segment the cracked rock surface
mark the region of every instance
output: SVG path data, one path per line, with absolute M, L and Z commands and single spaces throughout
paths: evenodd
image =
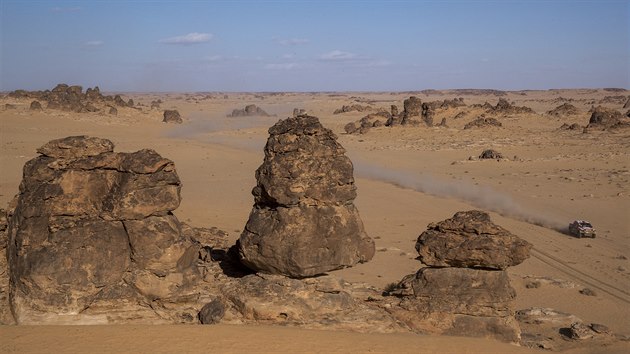
M 353 203 L 357 193 L 353 175 L 353 165 L 332 131 L 323 127 L 316 117 L 304 115 L 281 120 L 269 129 L 269 137 L 266 145 L 264 162 L 256 171 L 257 184 L 252 191 L 255 198 L 255 203 L 239 242 L 240 254 L 243 263 L 253 270 L 273 274 L 279 274 L 297 278 L 309 277 L 371 260 L 374 254 L 374 241 L 366 235 L 359 213 Z

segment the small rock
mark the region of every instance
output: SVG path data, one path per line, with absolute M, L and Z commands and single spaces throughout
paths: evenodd
M 214 299 L 214 300 L 210 302 L 203 306 L 198 315 L 199 319 L 202 324 L 215 324 L 219 323 L 225 314 L 226 308 L 224 303 L 218 299 Z
M 168 123 L 182 123 L 183 121 L 178 111 L 176 110 L 165 110 L 163 116 L 164 116 L 163 121 L 163 122 Z
M 585 288 L 579 291 L 579 292 L 584 295 L 589 296 L 597 296 L 597 293 L 593 290 L 589 288 Z

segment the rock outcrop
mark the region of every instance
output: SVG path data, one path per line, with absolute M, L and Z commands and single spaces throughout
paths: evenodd
M 428 229 L 419 236 L 416 246 L 421 261 L 429 267 L 422 268 L 415 274 L 407 275 L 391 293 L 401 297 L 400 310 L 397 306 L 392 308 L 393 314 L 413 328 L 431 333 L 480 337 L 490 337 L 509 342 L 518 342 L 520 338 L 520 329 L 515 319 L 512 304 L 516 294 L 509 282 L 506 268 L 520 263 L 529 257 L 530 244 L 491 222 L 488 214 L 482 211 L 473 210 L 456 213 L 452 218 L 428 226 Z
M 257 185 L 252 192 L 255 198 L 255 203 L 239 242 L 239 250 L 243 263 L 251 269 L 266 273 L 281 274 L 297 278 L 309 277 L 371 260 L 374 254 L 374 243 L 366 234 L 357 210 L 353 203 L 356 196 L 352 164 L 332 132 L 322 126 L 315 116 L 299 116 L 281 120 L 269 129 L 269 136 L 265 149 L 265 160 L 256 172 Z
M 611 109 L 600 106 L 593 108 L 592 112 L 587 129 L 593 129 L 602 130 L 614 128 L 626 127 L 630 127 L 630 120 L 626 117 L 620 112 L 614 109 Z
M 89 88 L 84 93 L 82 86 L 76 85 L 58 84 L 52 90 L 38 91 L 33 91 L 17 90 L 9 93 L 9 97 L 20 99 L 27 98 L 32 98 L 47 103 L 46 109 L 50 109 L 82 113 L 97 112 L 109 105 L 114 104 L 120 107 L 134 107 L 133 100 L 124 101 L 120 95 L 112 96 L 103 95 L 100 91 L 99 87 Z
M 183 122 L 179 112 L 176 110 L 165 110 L 163 114 L 163 122 L 168 123 L 176 123 L 178 124 Z
M 502 123 L 497 120 L 497 119 L 489 117 L 486 117 L 483 115 L 474 120 L 469 122 L 465 124 L 463 129 L 481 128 L 492 127 L 501 127 Z
M 488 112 L 490 113 L 506 115 L 516 114 L 535 113 L 535 111 L 528 107 L 522 106 L 513 106 L 510 102 L 503 98 L 500 98 L 497 104 L 489 109 Z
M 231 114 L 228 114 L 227 117 L 234 117 L 255 116 L 266 116 L 264 117 L 270 116 L 269 114 L 259 107 L 253 104 L 249 104 L 251 105 L 247 105 L 244 109 L 234 109 Z
M 569 103 L 565 103 L 547 112 L 548 115 L 556 117 L 563 117 L 576 115 L 580 113 L 579 109 L 578 109 L 573 105 Z
M 332 114 L 339 114 L 351 112 L 357 111 L 355 112 L 362 112 L 372 110 L 372 106 L 363 106 L 358 104 L 354 104 L 352 105 L 344 105 L 340 108 L 335 110 Z
M 180 204 L 180 183 L 173 162 L 162 157 L 153 150 L 142 150 L 132 153 L 115 153 L 110 140 L 81 136 L 76 136 L 51 141 L 38 149 L 40 156 L 28 161 L 24 167 L 24 175 L 8 224 L 9 244 L 7 252 L 11 287 L 11 306 L 17 323 L 104 323 L 141 316 L 149 307 L 138 307 L 142 303 L 178 301 L 179 296 L 187 297 L 191 282 L 198 276 L 193 264 L 196 260 L 199 246 L 182 233 L 182 225 L 171 212 Z
M 39 101 L 35 100 L 36 101 L 32 101 L 30 105 L 30 110 L 39 110 L 41 111 L 43 109 L 41 103 Z

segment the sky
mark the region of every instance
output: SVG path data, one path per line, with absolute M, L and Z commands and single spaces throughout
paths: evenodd
M 89 88 L 98 85 L 103 91 L 141 92 L 254 91 L 408 91 L 427 89 L 486 88 L 506 90 L 568 88 L 630 87 L 630 0 L 538 0 L 352 1 L 291 1 L 115 0 L 106 1 L 0 0 L 0 91 L 52 89 L 57 83 L 79 84 Z

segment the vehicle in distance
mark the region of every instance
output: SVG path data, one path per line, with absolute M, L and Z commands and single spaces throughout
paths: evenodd
M 585 237 L 594 238 L 596 237 L 596 233 L 594 228 L 591 223 L 587 221 L 579 220 L 575 220 L 569 224 L 569 233 L 577 238 L 581 238 Z

